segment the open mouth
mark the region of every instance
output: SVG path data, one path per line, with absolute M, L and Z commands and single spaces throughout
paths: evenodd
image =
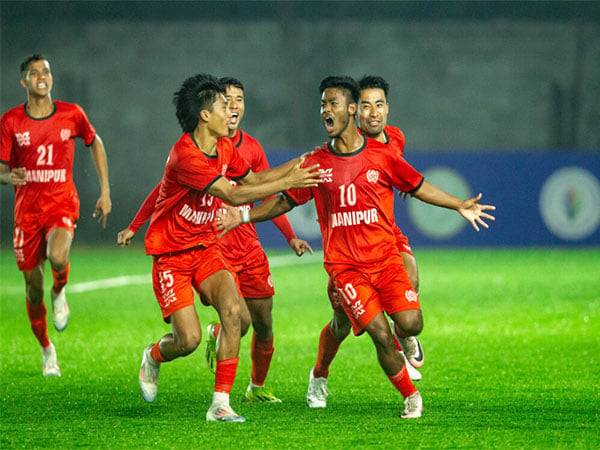
M 334 121 L 333 117 L 329 116 L 325 116 L 323 120 L 324 125 L 327 131 L 329 132 L 333 130 L 334 125 Z
M 232 125 L 236 125 L 238 123 L 239 117 L 239 113 L 235 112 L 234 111 L 231 115 L 231 116 L 228 123 Z
M 36 85 L 38 89 L 43 89 L 47 88 L 47 84 L 44 82 L 40 82 L 42 83 L 37 83 L 37 85 Z

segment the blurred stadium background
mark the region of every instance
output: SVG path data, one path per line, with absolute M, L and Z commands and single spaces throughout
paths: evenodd
M 55 78 L 54 98 L 81 103 L 108 147 L 113 205 L 108 229 L 101 232 L 90 217 L 97 194 L 97 182 L 91 159 L 80 143 L 75 172 L 82 203 L 77 243 L 112 243 L 117 230 L 125 227 L 144 197 L 159 180 L 167 152 L 180 133 L 170 98 L 185 77 L 201 71 L 240 78 L 246 84 L 246 116 L 242 127 L 262 141 L 273 164 L 320 144 L 325 138 L 319 119 L 318 82 L 328 74 L 379 74 L 391 82 L 390 123 L 400 126 L 407 136 L 406 158 L 436 183 L 462 196 L 484 191 L 484 199 L 498 205 L 498 222 L 490 234 L 474 235 L 452 214 L 417 205 L 417 201 L 399 202 L 399 222 L 416 246 L 443 245 L 599 245 L 600 239 L 600 7 L 599 2 L 98 2 L 1 2 L 1 110 L 25 101 L 25 93 L 18 83 L 18 65 L 26 55 L 39 51 L 50 58 Z M 9 249 L 12 223 L 12 191 L 2 188 L 1 242 L 4 249 Z M 319 242 L 312 206 L 295 212 L 292 219 L 302 235 Z M 267 224 L 262 234 L 268 247 L 285 245 Z

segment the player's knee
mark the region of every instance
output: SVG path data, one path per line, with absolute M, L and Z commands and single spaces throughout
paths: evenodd
M 422 314 L 417 314 L 419 315 L 414 315 L 404 318 L 399 325 L 402 330 L 406 336 L 416 336 L 421 333 L 423 327 L 423 323 Z
M 54 270 L 60 271 L 65 269 L 68 263 L 68 252 L 61 249 L 51 249 L 48 253 L 48 259 Z
M 201 337 L 200 330 L 195 330 L 184 333 L 179 339 L 177 345 L 180 352 L 181 356 L 187 355 L 193 352 L 197 348 L 200 343 Z
M 393 349 L 393 343 L 391 331 L 382 327 L 375 330 L 371 332 L 371 336 L 376 346 L 385 349 Z
M 331 323 L 331 329 L 336 340 L 339 342 L 343 341 L 347 337 L 350 332 L 351 328 L 351 324 L 347 321 L 339 321 L 334 319 Z

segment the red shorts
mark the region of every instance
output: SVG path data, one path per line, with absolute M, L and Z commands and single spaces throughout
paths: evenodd
M 175 311 L 194 304 L 194 296 L 193 289 L 200 293 L 200 284 L 210 276 L 221 270 L 231 270 L 216 245 L 212 245 L 208 247 L 198 247 L 178 252 L 155 256 L 153 260 L 152 275 L 154 292 L 160 306 L 163 318 L 168 322 L 169 316 Z
M 351 322 L 354 334 L 359 336 L 378 313 L 385 312 L 389 315 L 405 310 L 419 310 L 420 306 L 418 294 L 413 289 L 403 264 L 401 256 L 393 255 L 384 262 L 365 268 L 353 268 L 332 266 L 327 269 L 341 297 L 341 304 Z
M 396 242 L 397 247 L 401 253 L 406 253 L 412 256 L 414 256 L 412 249 L 407 238 L 398 227 L 394 227 L 394 234 Z
M 56 228 L 64 228 L 74 237 L 75 222 L 79 216 L 75 213 L 62 212 L 51 215 L 43 216 L 43 220 L 39 221 L 39 214 L 33 218 L 15 219 L 15 225 L 13 235 L 13 247 L 16 259 L 17 265 L 20 271 L 30 271 L 46 259 L 46 250 L 48 235 Z
M 236 264 L 231 261 L 229 261 L 237 278 L 239 288 L 243 297 L 251 299 L 257 299 L 273 297 L 275 292 L 267 257 L 263 249 L 259 247 L 246 256 L 243 262 Z

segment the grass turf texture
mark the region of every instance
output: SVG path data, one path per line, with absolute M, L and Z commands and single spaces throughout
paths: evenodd
M 63 375 L 60 379 L 44 379 L 41 375 L 39 350 L 26 318 L 23 295 L 15 292 L 23 284 L 9 251 L 1 251 L 0 319 L 2 334 L 0 357 L 0 447 L 121 447 L 222 448 L 292 447 L 301 448 L 529 447 L 600 448 L 600 250 L 558 251 L 539 250 L 499 251 L 422 250 L 417 253 L 421 278 L 421 297 L 426 323 L 422 336 L 427 358 L 420 387 L 427 410 L 419 421 L 399 420 L 403 402 L 379 368 L 369 337 L 349 337 L 342 346 L 330 372 L 330 401 L 326 410 L 310 410 L 304 405 L 308 373 L 315 359 L 319 332 L 331 315 L 325 292 L 326 278 L 320 262 L 272 269 L 277 291 L 274 310 L 275 353 L 267 383 L 284 402 L 279 405 L 247 404 L 241 400 L 250 375 L 249 336 L 243 340 L 238 375 L 232 394 L 232 406 L 247 418 L 247 424 L 207 424 L 203 418 L 211 398 L 213 379 L 203 360 L 204 341 L 194 354 L 162 366 L 159 396 L 154 404 L 144 404 L 138 391 L 137 376 L 142 349 L 170 329 L 162 322 L 150 285 L 130 286 L 68 295 L 72 316 L 66 332 L 59 334 L 51 327 L 50 336 L 56 345 Z M 87 249 L 74 246 L 70 284 L 123 275 L 149 273 L 151 262 L 139 249 Z M 198 307 L 203 326 L 216 317 L 212 309 Z M 46 286 L 51 278 L 47 267 Z

